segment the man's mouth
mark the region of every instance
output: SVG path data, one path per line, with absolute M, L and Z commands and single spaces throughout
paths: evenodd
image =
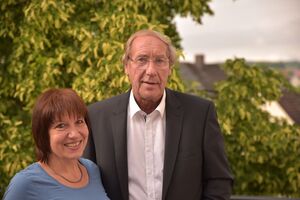
M 155 84 L 159 84 L 157 82 L 147 81 L 142 81 L 142 83 L 154 85 Z

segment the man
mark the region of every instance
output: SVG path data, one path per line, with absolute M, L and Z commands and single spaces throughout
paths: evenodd
M 175 49 L 167 38 L 159 33 L 149 30 L 143 30 L 137 32 L 130 37 L 127 43 L 123 60 L 126 75 L 128 76 L 132 86 L 131 90 L 124 94 L 93 104 L 89 108 L 89 113 L 92 128 L 85 156 L 98 164 L 101 169 L 103 183 L 109 197 L 113 200 L 172 200 L 229 199 L 233 180 L 229 168 L 228 162 L 225 154 L 223 140 L 216 117 L 214 106 L 211 102 L 197 97 L 173 91 L 166 88 L 167 81 L 176 58 Z

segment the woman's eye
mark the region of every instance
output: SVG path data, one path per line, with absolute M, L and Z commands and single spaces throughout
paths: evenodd
M 58 129 L 63 129 L 67 126 L 63 123 L 60 123 L 56 125 L 55 128 Z
M 84 124 L 85 123 L 84 119 L 78 119 L 77 122 L 77 124 Z

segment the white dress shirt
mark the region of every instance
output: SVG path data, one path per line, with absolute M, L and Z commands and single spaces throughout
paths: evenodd
M 162 200 L 163 173 L 165 144 L 165 126 L 166 122 L 165 111 L 165 105 L 166 93 L 165 90 L 161 102 L 153 112 L 148 115 L 140 109 L 135 100 L 131 90 L 128 108 L 127 125 L 127 143 L 128 165 L 128 177 L 129 181 L 128 185 L 129 193 L 129 200 Z

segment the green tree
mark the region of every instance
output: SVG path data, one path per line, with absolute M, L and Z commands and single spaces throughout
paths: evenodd
M 33 146 L 30 130 L 31 109 L 38 94 L 50 87 L 72 87 L 82 96 L 87 103 L 109 97 L 125 91 L 129 88 L 128 81 L 123 72 L 123 67 L 120 60 L 123 51 L 124 43 L 133 32 L 140 29 L 154 29 L 166 33 L 179 48 L 180 39 L 173 20 L 175 15 L 190 16 L 197 22 L 201 22 L 201 18 L 205 13 L 213 14 L 208 5 L 210 0 L 156 0 L 152 1 L 144 0 L 87 0 L 83 1 L 79 0 L 68 1 L 64 0 L 2 0 L 0 7 L 0 80 L 1 87 L 0 94 L 1 101 L 0 112 L 0 195 L 4 192 L 10 178 L 18 171 L 34 161 Z M 169 83 L 170 87 L 179 90 L 184 90 L 175 68 Z
M 300 127 L 288 124 L 286 121 L 272 117 L 270 114 L 262 109 L 262 105 L 271 101 L 277 101 L 282 94 L 282 89 L 293 89 L 285 79 L 277 72 L 267 68 L 256 66 L 250 66 L 243 59 L 227 60 L 223 67 L 228 77 L 226 80 L 217 84 L 216 89 L 218 94 L 215 100 L 218 112 L 220 123 L 225 134 L 226 145 L 229 158 L 235 177 L 234 194 L 261 195 L 280 195 L 300 197 L 300 162 L 299 158 L 300 140 Z
M 180 38 L 173 20 L 175 15 L 190 16 L 200 24 L 203 14 L 213 14 L 208 5 L 209 0 L 162 0 L 158 1 L 138 0 L 115 1 L 101 0 L 70 1 L 56 0 L 2 0 L 0 6 L 0 100 L 0 195 L 4 192 L 10 178 L 18 171 L 34 161 L 33 146 L 30 129 L 31 111 L 35 99 L 41 92 L 50 87 L 72 87 L 83 97 L 87 104 L 94 101 L 103 99 L 123 92 L 129 88 L 129 83 L 123 72 L 123 67 L 120 60 L 123 51 L 124 43 L 131 34 L 137 30 L 145 28 L 153 29 L 166 33 L 179 48 Z M 299 154 L 300 138 L 299 127 L 292 126 L 283 121 L 272 117 L 267 113 L 260 109 L 261 105 L 270 100 L 277 100 L 281 94 L 281 89 L 288 86 L 280 75 L 271 70 L 247 65 L 244 60 L 238 59 L 234 61 L 230 60 L 223 66 L 228 75 L 228 79 L 216 86 L 217 96 L 213 98 L 217 106 L 221 126 L 225 136 L 228 154 L 235 177 L 235 184 L 234 193 L 239 194 L 257 194 L 264 195 L 277 194 L 299 196 L 300 178 Z M 184 87 L 175 68 L 169 83 L 169 87 L 183 91 Z

